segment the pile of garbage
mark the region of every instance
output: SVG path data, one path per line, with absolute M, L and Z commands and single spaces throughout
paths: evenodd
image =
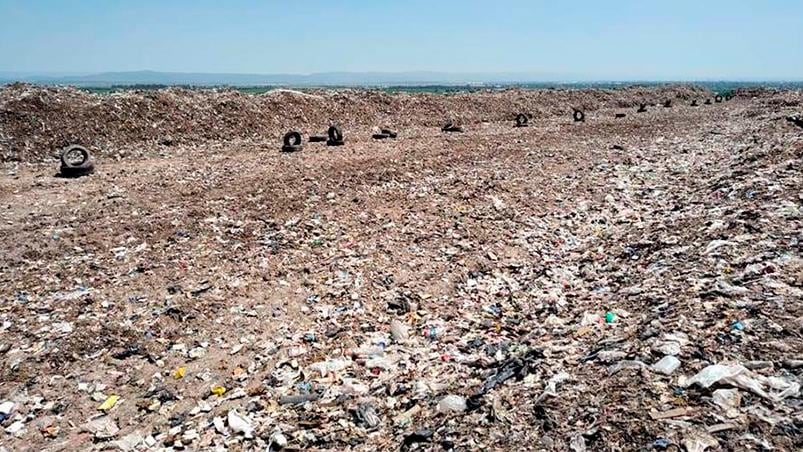
M 600 123 L 535 123 L 515 130 L 509 122 L 476 134 L 437 134 L 414 141 L 367 140 L 346 153 L 290 154 L 210 153 L 171 159 L 168 164 L 108 162 L 106 169 L 60 190 L 64 182 L 19 170 L 0 211 L 0 278 L 0 450 L 36 446 L 70 450 L 324 449 L 393 450 L 800 450 L 803 446 L 803 244 L 803 134 L 784 118 L 796 112 L 763 98 L 738 98 L 717 109 L 678 107 Z M 476 102 L 507 94 L 482 93 Z
M 351 90 L 302 92 L 284 89 L 273 90 L 261 95 L 246 94 L 235 90 L 192 90 L 172 88 L 155 91 L 127 91 L 108 94 L 93 94 L 76 89 L 13 84 L 0 88 L 0 161 L 38 162 L 55 159 L 60 149 L 72 144 L 81 144 L 100 157 L 123 145 L 156 148 L 180 143 L 198 145 L 209 141 L 234 140 L 276 141 L 289 130 L 308 132 L 327 129 L 331 123 L 337 122 L 347 128 L 381 126 L 397 127 L 415 125 L 440 126 L 445 119 L 466 123 L 511 120 L 520 112 L 527 112 L 537 118 L 571 113 L 573 107 L 591 111 L 601 108 L 628 107 L 674 99 L 688 99 L 711 94 L 694 86 L 672 86 L 652 88 L 635 87 L 616 90 L 512 90 L 449 94 L 390 94 L 380 91 Z

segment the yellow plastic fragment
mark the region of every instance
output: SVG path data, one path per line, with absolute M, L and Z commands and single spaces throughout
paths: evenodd
M 184 367 L 179 367 L 177 368 L 176 368 L 173 374 L 174 379 L 178 380 L 184 377 L 186 373 L 186 368 Z
M 117 402 L 119 401 L 120 397 L 116 395 L 111 395 L 97 408 L 102 411 L 107 411 L 114 407 Z
M 211 392 L 217 396 L 221 396 L 226 392 L 226 388 L 222 386 L 216 385 L 211 388 Z

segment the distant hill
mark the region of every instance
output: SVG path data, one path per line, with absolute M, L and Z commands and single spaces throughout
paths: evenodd
M 535 82 L 565 80 L 565 76 L 557 74 L 511 73 L 455 73 L 433 72 L 329 72 L 304 75 L 290 74 L 236 74 L 214 73 L 191 73 L 144 71 L 110 72 L 94 74 L 62 76 L 6 73 L 0 72 L 0 80 L 47 84 L 101 87 L 116 85 L 145 85 L 244 86 L 280 85 L 295 86 L 371 86 L 394 85 L 452 84 Z

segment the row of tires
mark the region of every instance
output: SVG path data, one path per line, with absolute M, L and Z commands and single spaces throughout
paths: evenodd
M 87 149 L 79 145 L 71 145 L 63 150 L 61 154 L 60 176 L 70 178 L 85 176 L 94 172 L 94 164 Z M 343 131 L 339 125 L 331 125 L 325 135 L 313 135 L 309 136 L 309 142 L 325 142 L 329 146 L 343 146 L 345 142 Z M 283 136 L 282 152 L 297 152 L 303 150 L 302 137 L 298 131 L 290 131 Z M 394 139 L 398 136 L 396 132 L 386 128 L 382 128 L 379 133 L 372 134 L 372 138 L 377 140 Z M 447 121 L 440 130 L 447 133 L 460 133 L 464 131 L 462 127 L 455 124 L 451 121 Z M 519 113 L 515 120 L 515 127 L 527 127 L 532 116 L 524 113 Z M 585 122 L 585 114 L 581 109 L 573 108 L 573 118 L 575 122 Z M 726 100 L 730 100 L 732 96 L 715 95 L 714 103 L 720 103 Z M 637 113 L 647 112 L 647 104 L 640 104 Z M 672 107 L 672 100 L 665 100 L 662 107 L 668 108 Z M 789 121 L 798 125 L 803 124 L 799 118 L 795 117 Z M 694 107 L 699 106 L 698 102 L 695 98 L 690 105 Z M 625 117 L 625 113 L 617 113 L 615 117 L 620 118 Z M 709 106 L 712 99 L 706 99 L 704 103 Z

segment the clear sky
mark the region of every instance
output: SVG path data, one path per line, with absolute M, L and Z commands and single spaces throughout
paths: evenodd
M 60 0 L 0 0 L 0 71 L 74 72 L 79 73 L 143 70 L 190 72 L 258 73 L 302 73 L 340 71 L 520 72 L 597 79 L 782 79 L 803 80 L 803 0 L 580 0 L 562 1 L 516 0 L 477 1 L 469 0 L 308 0 L 278 1 L 256 0 Z

